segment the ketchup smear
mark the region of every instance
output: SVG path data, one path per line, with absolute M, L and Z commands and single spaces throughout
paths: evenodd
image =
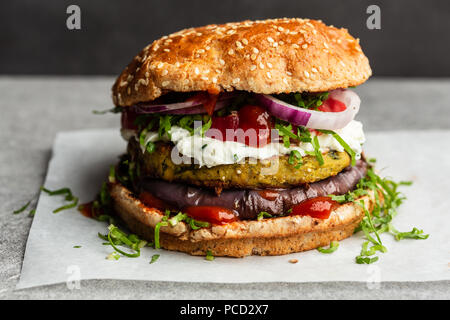
M 205 221 L 214 224 L 223 225 L 237 220 L 237 218 L 234 214 L 232 210 L 226 208 L 214 206 L 191 206 L 183 209 L 182 211 L 192 218 L 201 221 Z
M 292 208 L 291 216 L 295 215 L 299 215 L 303 216 L 307 215 L 314 218 L 325 219 L 329 218 L 331 211 L 340 205 L 329 197 L 323 196 L 325 197 L 317 197 L 305 200 L 300 203 L 296 205 Z

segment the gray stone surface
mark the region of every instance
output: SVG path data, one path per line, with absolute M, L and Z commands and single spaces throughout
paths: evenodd
M 94 116 L 90 110 L 111 108 L 109 90 L 114 78 L 92 77 L 72 77 L 68 78 L 42 77 L 0 77 L 0 195 L 0 298 L 5 299 L 101 299 L 129 298 L 144 299 L 175 299 L 179 298 L 206 299 L 254 299 L 319 299 L 366 299 L 370 298 L 385 299 L 395 298 L 404 299 L 450 299 L 449 281 L 410 283 L 382 283 L 378 289 L 368 289 L 365 283 L 338 282 L 326 283 L 287 284 L 283 283 L 263 284 L 212 284 L 103 280 L 82 281 L 80 289 L 71 291 L 63 284 L 20 290 L 14 290 L 19 277 L 26 242 L 32 219 L 25 213 L 13 215 L 14 211 L 31 199 L 34 208 L 38 189 L 43 183 L 54 137 L 58 131 L 91 128 L 114 127 L 119 125 L 118 115 Z M 408 80 L 402 79 L 374 79 L 357 89 L 363 101 L 358 118 L 364 122 L 366 131 L 418 129 L 450 129 L 450 79 L 427 80 L 423 79 Z

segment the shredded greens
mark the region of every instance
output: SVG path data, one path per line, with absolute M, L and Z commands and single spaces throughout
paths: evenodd
M 272 218 L 273 216 L 267 212 L 263 211 L 259 213 L 257 217 L 258 222 L 259 221 L 265 218 Z
M 215 258 L 213 255 L 211 250 L 207 250 L 205 259 L 208 261 L 213 261 Z
M 17 210 L 13 211 L 13 214 L 18 214 L 26 210 L 30 204 L 31 202 L 31 200 L 27 202 L 24 206 Z
M 380 234 L 387 232 L 393 235 L 396 240 L 409 239 L 426 239 L 430 236 L 419 229 L 415 228 L 408 232 L 400 232 L 393 227 L 392 222 L 393 218 L 397 215 L 397 209 L 403 202 L 406 198 L 402 193 L 397 190 L 399 186 L 412 184 L 409 182 L 401 182 L 397 183 L 386 178 L 382 178 L 374 173 L 373 168 L 369 168 L 366 177 L 360 180 L 356 188 L 344 195 L 329 195 L 332 199 L 340 203 L 351 202 L 355 203 L 361 207 L 365 215 L 359 226 L 354 232 L 362 231 L 367 239 L 363 244 L 360 255 L 356 257 L 356 263 L 361 264 L 369 264 L 378 261 L 379 257 L 375 255 L 379 252 L 383 253 L 387 252 L 387 248 L 383 245 Z M 375 202 L 374 207 L 371 213 L 367 210 L 364 201 L 359 198 L 370 193 L 369 191 L 373 193 L 375 198 Z
M 296 92 L 298 93 L 292 93 L 275 95 L 275 97 L 292 105 L 298 106 L 300 108 L 308 109 L 317 111 L 318 109 L 328 97 L 330 92 L 316 93 L 301 92 L 303 93 Z
M 71 203 L 65 205 L 60 207 L 53 210 L 53 213 L 57 213 L 63 210 L 69 209 L 77 206 L 78 202 L 78 198 L 74 196 L 69 188 L 63 188 L 56 190 L 50 190 L 44 187 L 41 187 L 41 190 L 45 192 L 51 196 L 58 195 L 65 195 L 65 200 L 67 201 L 71 201 Z
M 318 251 L 322 253 L 329 254 L 334 252 L 338 249 L 339 245 L 339 242 L 337 241 L 331 241 L 329 248 L 325 248 L 321 247 L 317 248 Z
M 153 256 L 152 254 L 151 262 L 150 260 L 149 264 L 152 264 L 156 262 L 160 256 L 159 254 L 155 254 Z

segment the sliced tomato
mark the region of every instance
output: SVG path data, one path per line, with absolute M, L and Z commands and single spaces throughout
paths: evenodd
M 346 110 L 346 105 L 342 102 L 338 100 L 331 98 L 329 98 L 324 101 L 323 101 L 322 105 L 318 107 L 319 110 L 325 112 L 340 112 Z

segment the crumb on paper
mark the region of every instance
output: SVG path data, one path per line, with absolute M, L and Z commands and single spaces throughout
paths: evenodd
M 290 259 L 289 262 L 293 264 L 297 263 L 298 261 L 298 259 Z

